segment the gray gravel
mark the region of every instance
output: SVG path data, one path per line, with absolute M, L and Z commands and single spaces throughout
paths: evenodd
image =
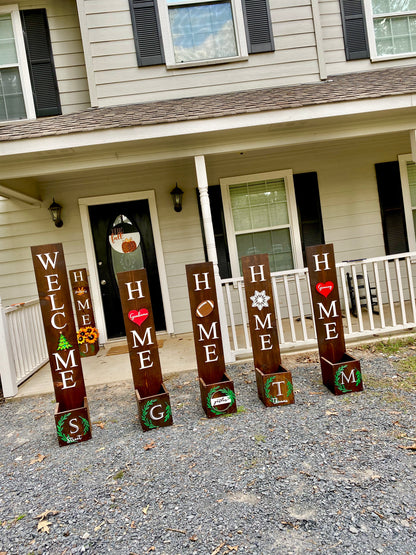
M 88 388 L 88 394 L 94 439 L 81 444 L 59 448 L 53 421 L 54 402 L 51 395 L 9 401 L 0 406 L 0 553 L 74 555 L 79 553 L 128 555 L 157 554 L 254 554 L 295 553 L 364 554 L 368 553 L 415 554 L 416 550 L 415 450 L 405 448 L 415 443 L 416 390 L 402 388 L 395 363 L 400 356 L 390 357 L 360 352 L 365 392 L 335 397 L 322 384 L 316 356 L 283 357 L 284 364 L 292 371 L 297 404 L 266 409 L 258 399 L 251 363 L 230 366 L 228 372 L 235 384 L 239 414 L 207 420 L 201 408 L 196 372 L 174 376 L 165 381 L 171 397 L 174 426 L 143 433 L 139 426 L 131 382 Z M 44 522 L 49 531 L 38 531 L 38 524 Z

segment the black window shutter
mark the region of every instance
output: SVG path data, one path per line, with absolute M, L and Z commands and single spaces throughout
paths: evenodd
M 218 259 L 219 272 L 221 279 L 226 279 L 231 277 L 231 270 L 229 253 L 226 232 L 220 184 L 219 185 L 209 186 L 208 190 L 215 240 Z M 202 232 L 205 256 L 205 260 L 208 261 L 204 229 L 198 188 L 196 191 L 197 194 L 201 228 Z
M 129 0 L 136 49 L 138 64 L 140 66 L 160 65 L 164 63 L 164 59 L 159 19 L 157 7 L 157 0 Z
M 248 47 L 248 53 L 251 54 L 274 51 L 274 44 L 272 27 L 268 0 L 242 0 L 242 4 L 245 22 Z
M 305 248 L 309 246 L 325 244 L 319 192 L 318 181 L 316 172 L 307 172 L 309 173 L 293 174 L 296 201 L 297 205 L 303 257 L 306 266 L 306 261 Z
M 341 14 L 344 37 L 345 52 L 347 60 L 351 60 L 369 58 L 369 51 L 363 0 L 340 0 Z
M 34 9 L 32 10 L 24 10 L 20 12 L 30 74 L 36 113 L 37 117 L 52 116 L 61 114 L 61 107 L 58 86 L 56 77 L 46 11 L 45 9 Z
M 385 247 L 386 255 L 396 254 L 408 251 L 408 244 L 401 184 L 399 165 L 397 161 L 375 164 L 377 182 L 380 206 Z

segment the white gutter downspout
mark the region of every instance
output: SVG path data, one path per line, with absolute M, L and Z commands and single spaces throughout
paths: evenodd
M 232 353 L 229 338 L 226 315 L 225 305 L 218 265 L 218 258 L 215 243 L 215 237 L 214 233 L 208 191 L 208 182 L 205 162 L 205 158 L 202 154 L 194 157 L 196 170 L 198 189 L 200 197 L 200 201 L 205 238 L 207 248 L 208 260 L 213 263 L 218 303 L 220 322 L 222 337 L 225 363 L 230 363 L 235 361 L 235 355 Z

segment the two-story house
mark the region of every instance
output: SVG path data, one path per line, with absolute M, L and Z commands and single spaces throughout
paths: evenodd
M 192 330 L 184 265 L 218 258 L 221 279 L 240 278 L 240 257 L 251 253 L 268 252 L 272 273 L 304 268 L 304 246 L 325 242 L 334 244 L 337 261 L 381 257 L 415 251 L 416 167 L 411 156 L 416 154 L 416 2 L 406 0 L 22 0 L 16 3 L 0 0 L 0 296 L 4 306 L 37 297 L 29 246 L 62 242 L 69 269 L 87 267 L 102 341 L 124 336 L 116 279 L 117 271 L 145 266 L 149 274 L 157 328 L 175 334 Z M 55 227 L 47 210 L 54 201 L 61 205 L 63 226 Z M 398 277 L 394 287 L 403 303 L 415 298 L 410 285 L 403 300 Z M 176 186 L 183 192 L 181 207 L 171 201 Z M 388 294 L 388 272 L 380 278 Z M 291 307 L 289 314 L 305 313 L 303 309 Z M 110 241 L 117 234 L 127 243 Z

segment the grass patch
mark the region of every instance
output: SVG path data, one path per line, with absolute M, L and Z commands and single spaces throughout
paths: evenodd
M 405 338 L 397 338 L 379 342 L 373 345 L 368 347 L 372 352 L 379 352 L 386 355 L 392 355 L 396 354 L 403 349 L 411 346 L 415 346 L 415 337 L 407 337 Z
M 416 356 L 410 356 L 398 362 L 396 365 L 398 372 L 400 388 L 407 391 L 416 391 Z

